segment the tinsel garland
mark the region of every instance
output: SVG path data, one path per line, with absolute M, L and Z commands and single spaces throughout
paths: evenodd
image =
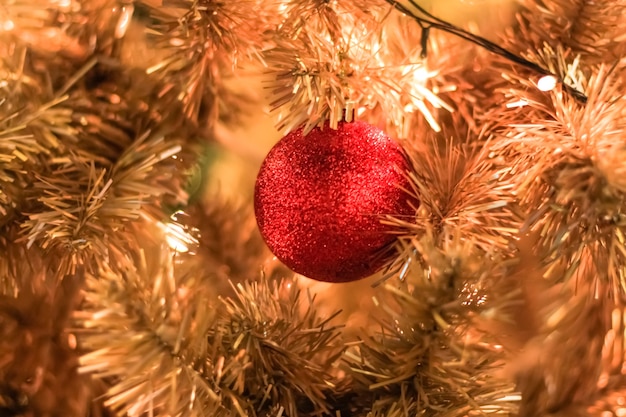
M 483 36 L 545 71 L 541 74 L 448 33 L 420 28 L 418 4 L 437 14 L 453 8 L 430 2 L 367 0 L 340 1 L 84 0 L 4 0 L 0 7 L 0 415 L 17 416 L 388 416 L 624 416 L 626 250 L 624 217 L 626 189 L 624 50 L 626 43 L 626 1 L 524 0 L 508 9 L 503 25 L 488 24 L 503 9 L 485 8 L 479 12 L 480 27 L 457 17 L 439 16 Z M 248 150 L 266 139 L 225 134 L 246 122 L 249 109 L 261 106 L 248 87 L 232 88 L 242 75 L 262 74 L 268 106 L 279 132 L 337 122 L 346 110 L 399 138 L 411 162 L 411 190 L 421 201 L 414 218 L 386 218 L 398 231 L 397 256 L 382 275 L 341 287 L 320 286 L 293 274 L 271 257 L 255 228 L 249 195 L 231 202 L 220 189 L 203 190 L 216 173 L 214 149 Z M 563 83 L 544 89 L 540 78 L 548 72 Z M 586 96 L 586 104 L 571 94 L 572 89 Z

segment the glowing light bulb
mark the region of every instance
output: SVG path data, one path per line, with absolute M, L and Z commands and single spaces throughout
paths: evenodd
M 546 75 L 539 79 L 538 83 L 537 81 L 537 86 L 540 91 L 550 91 L 554 89 L 556 87 L 557 81 L 556 77 L 552 75 Z
M 189 252 L 192 247 L 198 244 L 197 239 L 187 232 L 183 226 L 175 222 L 170 222 L 168 223 L 160 223 L 160 226 L 165 235 L 165 239 L 170 248 L 177 252 L 182 253 Z M 171 218 L 175 220 L 176 212 Z
M 11 20 L 7 20 L 1 23 L 0 22 L 0 26 L 3 31 L 10 31 L 14 29 L 15 27 L 15 25 L 13 21 Z

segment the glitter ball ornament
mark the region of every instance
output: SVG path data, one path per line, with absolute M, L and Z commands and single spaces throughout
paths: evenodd
M 371 275 L 381 268 L 388 260 L 395 237 L 390 233 L 390 227 L 381 223 L 383 215 L 405 216 L 414 214 L 414 207 L 406 190 L 409 186 L 406 176 L 407 163 L 401 148 L 381 130 L 366 123 L 358 122 L 341 122 L 336 130 L 329 127 L 314 129 L 305 136 L 301 128 L 287 135 L 274 146 L 262 164 L 256 183 L 254 200 L 256 218 L 262 235 L 274 255 L 294 271 L 312 279 L 330 282 L 344 282 L 357 280 Z

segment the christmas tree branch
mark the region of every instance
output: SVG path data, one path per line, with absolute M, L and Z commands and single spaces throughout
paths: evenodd
M 433 227 L 437 230 L 462 230 L 466 239 L 477 245 L 486 252 L 498 250 L 504 253 L 517 233 L 521 222 L 507 168 L 500 165 L 490 157 L 492 140 L 467 138 L 458 140 L 441 140 L 440 136 L 433 133 L 420 141 L 416 140 L 408 151 L 412 164 L 412 169 L 409 175 L 413 189 L 408 191 L 420 201 L 418 215 L 421 220 L 416 222 L 412 219 L 397 218 L 390 222 L 401 229 L 402 235 L 408 239 L 421 236 L 428 227 Z
M 82 271 L 59 282 L 56 272 L 49 268 L 41 252 L 26 249 L 23 245 L 13 245 L 2 249 L 3 261 L 0 268 L 0 282 L 7 278 L 12 279 L 14 286 L 11 291 L 0 296 L 0 392 L 0 415 L 36 415 L 82 417 L 90 412 L 97 413 L 99 405 L 93 401 L 92 387 L 89 380 L 78 375 L 76 371 L 77 366 L 76 339 L 66 328 L 69 317 L 79 301 L 78 291 L 82 282 Z
M 337 369 L 333 372 L 342 350 L 337 327 L 329 324 L 337 313 L 325 319 L 319 317 L 315 311 L 315 297 L 300 292 L 295 285 L 287 281 L 280 284 L 262 281 L 258 283 L 239 284 L 236 289 L 236 298 L 222 300 L 225 307 L 225 320 L 221 324 L 229 327 L 221 331 L 222 342 L 227 351 L 243 357 L 250 368 L 245 379 L 240 375 L 225 374 L 225 383 L 230 380 L 231 387 L 241 393 L 246 392 L 249 398 L 257 404 L 258 409 L 275 409 L 278 405 L 288 415 L 298 415 L 302 407 L 327 412 L 332 411 L 328 396 L 338 394 L 335 381 Z
M 35 100 L 28 101 L 38 95 L 38 91 L 32 91 L 29 86 L 23 86 L 20 77 L 13 78 L 5 72 L 4 77 L 20 80 L 16 83 L 7 83 L 3 85 L 3 95 L 8 98 L 0 104 L 0 110 L 3 116 L 0 125 L 0 159 L 2 163 L 0 170 L 0 228 L 14 220 L 16 209 L 22 206 L 24 197 L 23 191 L 34 182 L 27 172 L 36 162 L 38 155 L 47 153 L 51 147 L 56 146 L 53 138 L 43 136 L 41 130 L 32 125 L 40 118 L 59 121 L 54 115 L 54 110 L 50 110 L 54 103 L 42 103 L 38 105 Z M 23 100 L 30 104 L 24 108 Z
M 519 398 L 511 381 L 499 376 L 506 351 L 494 335 L 484 329 L 490 329 L 488 322 L 511 322 L 513 313 L 520 300 L 520 292 L 515 290 L 515 283 L 506 278 L 506 270 L 501 263 L 481 254 L 471 242 L 461 242 L 459 238 L 440 243 L 427 233 L 422 239 L 411 242 L 416 255 L 400 286 L 389 283 L 384 288 L 389 297 L 379 298 L 381 331 L 378 335 L 367 336 L 346 355 L 353 370 L 354 378 L 373 395 L 372 411 L 374 415 L 409 415 L 414 414 L 452 416 L 461 416 L 474 413 L 508 415 L 515 412 Z
M 206 329 L 214 325 L 215 311 L 209 308 L 211 301 L 216 299 L 190 278 L 175 279 L 171 254 L 164 250 L 160 255 L 155 247 L 153 254 L 162 258 L 151 261 L 143 255 L 136 270 L 129 264 L 129 269 L 124 274 L 117 274 L 110 270 L 101 272 L 100 276 L 88 275 L 84 309 L 76 313 L 77 323 L 86 330 L 77 330 L 80 346 L 85 353 L 81 358 L 81 372 L 112 380 L 112 385 L 107 391 L 105 404 L 118 412 L 153 412 L 157 410 L 176 412 L 183 410 L 205 409 L 215 415 L 220 409 L 219 396 L 214 389 L 203 377 L 203 361 L 208 349 L 205 340 Z
M 141 6 L 149 17 L 147 24 L 149 39 L 160 54 L 155 64 L 146 70 L 148 74 L 156 73 L 180 87 L 181 97 L 185 115 L 188 119 L 210 124 L 216 121 L 220 110 L 219 105 L 216 101 L 216 89 L 220 88 L 224 72 L 228 73 L 237 67 L 239 58 L 258 59 L 262 45 L 257 37 L 269 29 L 265 25 L 270 25 L 262 19 L 269 15 L 262 10 L 269 8 L 264 2 L 253 0 L 218 3 L 206 0 L 166 0 L 157 2 L 148 0 L 140 1 Z M 257 10 L 254 15 L 250 16 L 250 10 Z
M 3 8 L 1 17 L 5 31 L 3 36 L 26 46 L 36 55 L 47 58 L 49 66 L 81 65 L 94 55 L 110 55 L 114 52 L 116 40 L 121 39 L 125 32 L 126 26 L 132 14 L 132 6 L 122 1 L 110 0 L 96 0 L 88 2 L 82 2 L 74 0 L 62 3 L 52 0 L 44 0 L 38 3 L 38 7 L 34 8 L 32 2 L 25 0 L 11 0 Z M 63 75 L 55 72 L 54 76 Z M 57 22 L 64 22 L 59 26 Z
M 262 415 L 266 412 L 282 410 L 291 415 L 304 406 L 312 406 L 316 409 L 330 409 L 326 397 L 334 387 L 330 370 L 341 352 L 337 329 L 316 315 L 312 299 L 306 300 L 292 284 L 278 285 L 263 281 L 252 284 L 242 284 L 234 288 L 235 298 L 215 299 L 213 285 L 201 277 L 207 273 L 192 270 L 178 261 L 171 251 L 165 248 L 152 248 L 120 274 L 107 269 L 98 276 L 88 275 L 85 305 L 75 317 L 82 330 L 77 330 L 80 345 L 85 352 L 81 359 L 82 371 L 112 381 L 105 404 L 120 412 L 164 412 L 175 409 L 193 415 L 201 410 L 208 415 Z
M 285 26 L 275 34 L 274 45 L 265 55 L 269 72 L 275 77 L 270 86 L 272 94 L 271 108 L 278 112 L 278 129 L 288 131 L 304 123 L 307 131 L 329 119 L 332 127 L 345 116 L 350 121 L 355 113 L 361 114 L 367 109 L 380 108 L 386 115 L 390 126 L 398 131 L 401 137 L 405 137 L 415 111 L 421 113 L 435 130 L 441 130 L 427 104 L 452 111 L 451 107 L 441 100 L 428 88 L 427 81 L 434 73 L 429 71 L 423 58 L 419 37 L 410 27 L 410 21 L 378 3 L 350 13 L 339 4 L 320 3 L 310 19 L 305 22 L 296 19 L 293 23 L 297 28 Z M 296 10 L 288 12 L 291 17 L 296 15 Z
M 75 89 L 67 100 L 51 109 L 64 116 L 64 127 L 59 116 L 43 123 L 36 120 L 33 124 L 42 130 L 42 137 L 56 139 L 53 157 L 44 164 L 33 165 L 29 174 L 32 187 L 26 194 L 28 204 L 21 209 L 29 216 L 22 226 L 24 237 L 31 245 L 36 243 L 51 253 L 58 254 L 60 276 L 71 272 L 79 265 L 87 265 L 90 269 L 101 255 L 108 252 L 107 245 L 115 245 L 111 230 L 118 229 L 122 224 L 147 214 L 161 218 L 166 205 L 179 205 L 188 198 L 181 187 L 184 183 L 185 168 L 192 160 L 187 152 L 184 123 L 170 119 L 175 116 L 175 105 L 169 108 L 170 114 L 163 118 L 166 110 L 155 107 L 147 117 L 143 116 L 142 90 L 119 88 L 124 85 L 116 84 L 112 91 L 105 86 L 91 90 Z M 118 119 L 124 112 L 126 116 L 142 115 L 127 123 Z M 151 132 L 157 118 L 161 119 L 161 131 Z M 110 112 L 114 107 L 119 110 L 114 114 Z M 123 243 L 126 237 L 117 241 Z
M 91 58 L 50 56 L 51 51 L 30 46 L 28 39 L 35 40 L 35 35 L 29 34 L 35 22 L 56 28 L 52 7 L 39 15 L 21 5 L 11 9 L 10 22 L 25 24 L 11 29 L 6 40 L 17 53 L 4 58 L 2 70 L 10 81 L 4 87 L 11 90 L 10 99 L 3 103 L 7 114 L 3 121 L 3 158 L 8 162 L 2 169 L 0 200 L 3 225 L 20 220 L 23 239 L 30 245 L 38 244 L 52 255 L 60 279 L 82 264 L 92 268 L 114 242 L 112 230 L 118 230 L 121 224 L 145 214 L 161 217 L 164 205 L 177 206 L 187 199 L 182 189 L 186 169 L 193 159 L 184 134 L 190 133 L 175 101 L 177 90 L 153 79 L 147 80 L 145 74 L 120 67 L 115 58 L 115 45 L 124 35 L 129 11 L 128 7 L 113 8 L 102 14 L 87 6 L 69 5 L 58 12 L 67 22 L 63 34 L 78 41 L 85 36 L 78 22 L 87 20 L 94 25 L 85 30 L 96 30 Z M 158 93 L 163 105 L 148 105 Z M 48 70 L 55 73 L 43 73 L 38 69 L 45 60 Z M 26 220 L 11 215 L 19 212 Z M 37 36 L 43 36 L 43 29 L 37 29 Z M 117 240 L 123 243 L 128 236 Z
M 533 40 L 537 49 L 543 47 L 542 42 L 547 42 L 554 46 L 555 39 L 565 49 L 570 49 L 575 55 L 581 55 L 586 62 L 593 65 L 601 63 L 611 64 L 619 61 L 624 54 L 626 45 L 622 39 L 626 2 L 605 0 L 599 1 L 579 0 L 575 1 L 561 0 L 542 1 L 526 0 L 522 3 L 524 7 L 521 21 L 524 32 L 529 35 L 528 40 Z M 516 36 L 518 40 L 523 38 Z
M 536 313 L 540 319 L 536 334 L 528 340 L 518 361 L 513 367 L 523 399 L 520 411 L 528 415 L 545 415 L 567 411 L 573 406 L 593 404 L 601 387 L 602 353 L 605 336 L 610 328 L 612 307 L 607 297 L 607 287 L 600 285 L 597 289 L 597 299 L 590 298 L 586 282 L 574 290 L 580 294 L 574 294 L 573 285 L 556 286 L 540 295 L 541 299 L 538 305 L 543 305 Z
M 515 190 L 524 209 L 529 211 L 525 229 L 538 232 L 542 250 L 549 268 L 545 275 L 561 280 L 588 274 L 588 279 L 609 281 L 616 295 L 623 290 L 626 281 L 622 272 L 625 259 L 623 251 L 624 221 L 621 214 L 624 208 L 624 182 L 614 174 L 621 171 L 622 159 L 617 160 L 622 152 L 620 144 L 625 130 L 622 116 L 626 105 L 619 92 L 623 87 L 618 75 L 611 72 L 610 68 L 602 68 L 588 80 L 581 76 L 578 81 L 584 86 L 590 101 L 583 107 L 557 91 L 547 95 L 530 90 L 516 90 L 511 99 L 522 104 L 526 119 L 521 123 L 512 124 L 512 120 L 518 111 L 502 113 L 502 139 L 496 149 L 503 155 L 508 154 L 507 161 L 515 170 L 527 174 L 515 176 Z

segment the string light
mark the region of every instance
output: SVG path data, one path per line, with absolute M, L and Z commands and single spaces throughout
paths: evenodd
M 556 86 L 557 84 L 557 80 L 555 76 L 551 75 L 547 75 L 542 77 L 541 77 L 537 83 L 537 86 L 540 91 L 544 91 L 545 92 L 553 90 Z

